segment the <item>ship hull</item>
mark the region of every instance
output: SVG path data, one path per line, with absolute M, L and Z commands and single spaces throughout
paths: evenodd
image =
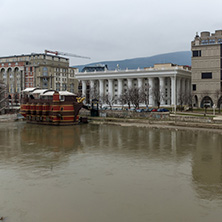
M 71 125 L 75 125 L 79 123 L 79 112 L 83 105 L 82 102 L 79 102 L 79 97 L 73 96 L 68 95 L 68 96 L 63 95 L 63 99 L 60 98 L 59 92 L 54 92 L 51 97 L 47 97 L 47 99 L 41 98 L 37 99 L 28 97 L 24 98 L 21 104 L 20 112 L 24 117 L 27 123 L 31 123 L 35 124 L 46 125 L 62 126 Z

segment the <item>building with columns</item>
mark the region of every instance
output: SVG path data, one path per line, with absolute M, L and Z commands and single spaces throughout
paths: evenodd
M 92 98 L 92 89 L 97 92 L 98 97 L 101 98 L 105 95 L 113 98 L 114 104 L 116 106 L 120 105 L 120 99 L 121 95 L 129 89 L 135 87 L 146 90 L 148 94 L 148 106 L 151 107 L 159 105 L 163 107 L 175 106 L 181 104 L 182 94 L 184 98 L 186 94 L 189 97 L 191 89 L 191 74 L 190 67 L 185 66 L 181 66 L 169 63 L 170 64 L 156 64 L 152 67 L 142 69 L 132 70 L 107 70 L 100 72 L 96 71 L 92 72 L 77 72 L 75 76 L 79 80 L 81 85 L 80 89 L 82 96 L 86 96 L 88 103 Z M 159 104 L 155 98 L 155 93 L 159 93 L 161 98 Z M 185 99 L 182 104 L 185 105 Z

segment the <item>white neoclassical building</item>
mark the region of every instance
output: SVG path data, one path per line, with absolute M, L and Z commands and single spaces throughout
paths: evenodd
M 161 95 L 163 95 L 160 100 L 160 106 L 174 106 L 180 104 L 179 98 L 181 94 L 186 95 L 190 95 L 191 89 L 191 74 L 190 67 L 185 66 L 181 66 L 169 63 L 165 64 L 156 64 L 152 67 L 142 69 L 132 70 L 110 70 L 90 72 L 79 72 L 74 75 L 81 82 L 82 88 L 82 96 L 86 96 L 88 89 L 93 87 L 97 90 L 101 99 L 104 95 L 108 95 L 114 98 L 114 105 L 120 105 L 119 99 L 124 92 L 132 87 L 136 87 L 140 89 L 145 88 L 149 91 L 148 93 L 149 99 L 148 104 L 150 107 L 158 105 L 157 104 L 154 97 L 154 93 L 153 89 L 158 90 Z

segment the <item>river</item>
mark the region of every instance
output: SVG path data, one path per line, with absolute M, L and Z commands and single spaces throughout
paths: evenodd
M 222 214 L 222 135 L 207 132 L 195 131 L 183 131 L 115 126 L 109 125 L 83 125 L 58 127 L 33 125 L 22 122 L 12 122 L 10 123 L 0 123 L 0 216 L 6 217 L 5 221 L 10 222 L 94 222 L 183 222 L 193 221 L 198 222 L 221 222 Z

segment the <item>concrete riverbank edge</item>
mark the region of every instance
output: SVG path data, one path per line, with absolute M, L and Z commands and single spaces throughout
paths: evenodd
M 0 122 L 9 122 L 14 121 L 18 119 L 18 114 L 6 114 L 4 115 L 0 115 Z
M 180 130 L 189 130 L 196 131 L 200 130 L 202 131 L 213 132 L 222 134 L 222 120 L 212 121 L 205 119 L 205 121 L 202 119 L 198 121 L 197 118 L 196 118 L 191 121 L 190 118 L 184 117 L 172 116 L 168 118 L 170 119 L 157 120 L 143 119 L 130 119 L 106 117 L 88 117 L 89 123 L 94 124 L 107 124 L 123 126 L 142 127 L 161 129 Z

